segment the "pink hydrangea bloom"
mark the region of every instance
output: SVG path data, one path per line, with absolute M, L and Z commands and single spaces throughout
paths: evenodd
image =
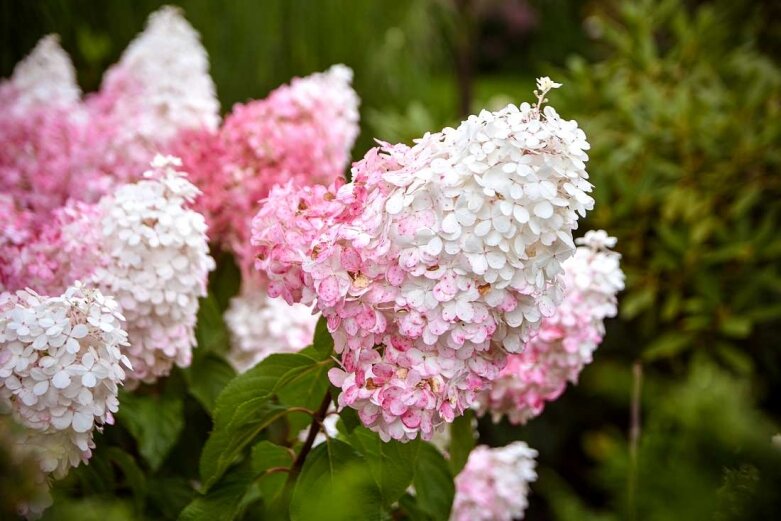
M 413 147 L 386 145 L 373 149 L 353 167 L 353 181 L 349 184 L 302 190 L 290 185 L 274 190 L 252 223 L 258 266 L 270 278 L 269 295 L 314 305 L 326 317 L 343 368 L 330 371 L 331 382 L 342 388 L 338 406 L 356 408 L 363 423 L 386 439 L 430 438 L 437 426 L 463 413 L 504 366 L 506 352 L 519 352 L 544 317 L 552 314 L 562 294 L 558 279 L 562 261 L 575 251 L 571 233 L 580 217 L 593 206 L 585 166 L 587 142 L 574 121 L 562 121 L 553 109 L 524 104 L 471 117 L 457 128 L 423 136 Z
M 48 35 L 41 39 L 27 57 L 17 64 L 10 79 L 0 83 L 0 111 L 9 111 L 18 115 L 23 115 L 29 111 L 43 107 L 72 109 L 80 100 L 81 92 L 76 81 L 75 71 L 68 55 L 61 47 L 57 35 Z
M 545 318 L 537 335 L 528 342 L 523 353 L 508 356 L 507 365 L 488 390 L 481 394 L 479 410 L 483 413 L 490 412 L 496 421 L 505 414 L 511 423 L 521 424 L 540 414 L 547 402 L 557 399 L 565 389 L 568 382 L 576 383 L 582 368 L 591 362 L 593 353 L 602 341 L 604 334 L 604 320 L 616 314 L 616 294 L 624 288 L 624 276 L 619 265 L 620 254 L 610 251 L 617 241 L 600 230 L 587 232 L 584 238 L 578 240 L 579 245 L 574 256 L 564 263 L 566 290 L 564 299 L 553 316 Z
M 528 503 L 529 484 L 538 478 L 535 471 L 537 451 L 528 447 L 526 443 L 518 441 L 501 448 L 490 448 L 486 446 L 477 446 L 470 454 L 466 465 L 455 479 L 456 491 L 450 521 L 509 521 L 523 519 Z
M 115 184 L 137 180 L 139 174 L 158 152 L 167 150 L 168 144 L 183 132 L 197 130 L 214 131 L 219 124 L 219 106 L 214 85 L 209 73 L 208 55 L 202 45 L 198 34 L 182 15 L 178 8 L 165 6 L 150 15 L 145 30 L 134 39 L 124 52 L 119 62 L 107 71 L 99 92 L 88 97 L 86 101 L 90 126 L 96 129 L 92 149 L 94 153 L 90 159 L 94 166 L 110 174 Z
M 250 276 L 253 255 L 249 249 L 249 223 L 259 207 L 258 201 L 267 196 L 273 185 L 289 181 L 298 185 L 328 183 L 343 175 L 349 160 L 349 153 L 358 134 L 358 98 L 351 86 L 352 70 L 342 65 L 337 65 L 324 72 L 293 79 L 290 85 L 281 86 L 264 99 L 236 105 L 218 132 L 198 131 L 183 134 L 170 149 L 172 153 L 182 158 L 185 169 L 192 173 L 192 180 L 204 192 L 196 207 L 206 215 L 211 237 L 225 248 L 235 253 L 245 275 Z

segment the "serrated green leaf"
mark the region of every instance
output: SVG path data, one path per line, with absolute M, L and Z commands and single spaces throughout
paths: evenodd
M 196 354 L 209 352 L 218 353 L 223 353 L 227 351 L 229 342 L 229 336 L 223 319 L 222 312 L 215 296 L 211 292 L 205 297 L 200 299 L 195 332 L 196 336 L 197 346 Z
M 306 356 L 295 354 L 276 354 L 268 357 L 255 367 L 231 380 L 219 396 L 213 412 L 214 428 L 203 449 L 200 460 L 200 471 L 204 492 L 216 483 L 227 469 L 240 455 L 246 446 L 253 442 L 261 431 L 271 423 L 285 415 L 287 407 L 278 401 L 275 390 L 280 382 L 287 383 L 300 381 L 297 378 L 318 363 Z
M 347 438 L 353 448 L 361 454 L 367 463 L 373 478 L 380 492 L 384 506 L 389 507 L 400 498 L 412 482 L 414 475 L 414 466 L 421 443 L 419 439 L 404 443 L 394 440 L 383 442 L 378 434 L 363 427 L 359 427 L 354 429 Z
M 413 483 L 418 507 L 436 521 L 447 521 L 449 517 L 455 492 L 453 477 L 447 462 L 437 448 L 428 443 L 422 443 L 419 450 Z
M 294 488 L 290 504 L 290 520 L 295 521 L 309 521 L 315 519 L 319 521 L 344 521 L 360 519 L 369 521 L 383 519 L 384 515 L 380 493 L 363 458 L 349 445 L 341 441 L 332 439 L 315 447 L 308 456 Z
M 332 354 L 334 345 L 332 336 L 328 331 L 325 317 L 321 316 L 317 323 L 314 335 L 313 344 L 314 349 L 323 357 L 327 357 Z
M 137 442 L 139 451 L 146 461 L 153 472 L 158 470 L 166 457 L 179 438 L 184 426 L 184 406 L 183 397 L 167 388 L 161 395 L 141 395 L 122 392 L 120 398 L 120 408 L 117 415 L 120 422 L 131 434 Z
M 217 398 L 229 381 L 236 376 L 235 370 L 223 359 L 210 353 L 206 353 L 200 356 L 196 355 L 191 366 L 183 371 L 188 384 L 188 390 L 208 412 L 212 412 L 215 406 Z
M 684 333 L 676 332 L 671 332 L 661 336 L 652 342 L 643 353 L 643 359 L 650 361 L 666 358 L 670 358 L 675 356 L 691 345 L 692 340 L 690 336 Z
M 215 486 L 207 494 L 196 497 L 181 513 L 178 518 L 179 521 L 231 521 L 239 516 L 243 512 L 247 502 L 243 501 L 251 491 L 255 475 L 251 469 L 236 469 L 229 473 Z
M 267 505 L 274 503 L 280 495 L 288 476 L 287 472 L 266 473 L 269 469 L 280 468 L 290 468 L 294 459 L 294 455 L 289 449 L 265 440 L 255 445 L 252 450 L 251 464 L 253 471 L 258 477 L 256 481 L 260 495 Z
M 107 457 L 119 467 L 123 474 L 127 484 L 132 491 L 136 510 L 139 513 L 143 512 L 145 503 L 147 490 L 146 479 L 144 474 L 137 464 L 134 457 L 117 447 L 109 447 L 106 453 Z
M 252 449 L 251 464 L 253 471 L 258 475 L 271 468 L 280 467 L 290 467 L 293 461 L 293 454 L 286 448 L 264 440 L 254 445 Z
M 455 418 L 454 422 L 450 424 L 450 445 L 448 450 L 450 466 L 453 475 L 457 475 L 464 467 L 471 451 L 474 447 L 476 443 L 476 439 L 473 426 L 474 413 L 468 409 L 463 416 Z

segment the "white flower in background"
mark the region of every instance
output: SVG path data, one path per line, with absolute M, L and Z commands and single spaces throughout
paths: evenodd
M 202 215 L 187 207 L 199 192 L 183 175 L 172 167 L 178 164 L 177 158 L 156 156 L 152 170 L 145 173 L 146 180 L 123 186 L 100 201 L 103 265 L 96 270 L 89 281 L 106 293 L 116 297 L 127 319 L 130 345 L 127 354 L 133 365 L 128 384 L 133 386 L 137 380 L 151 382 L 169 373 L 174 363 L 182 367 L 189 366 L 195 341 L 194 330 L 200 297 L 205 296 L 208 272 L 216 266 L 209 254 L 205 222 Z
M 496 422 L 504 415 L 514 424 L 521 424 L 540 414 L 547 402 L 557 399 L 564 391 L 568 383 L 576 383 L 583 368 L 592 361 L 593 354 L 602 341 L 605 333 L 604 320 L 617 314 L 617 293 L 624 288 L 624 275 L 620 268 L 620 254 L 608 249 L 616 244 L 616 239 L 607 235 L 604 230 L 588 231 L 584 237 L 576 240 L 578 246 L 574 255 L 564 263 L 565 296 L 553 315 L 544 319 L 538 332 L 526 345 L 523 352 L 509 356 L 507 364 L 489 389 L 480 394 L 478 411 L 482 414 L 490 412 Z
M 124 52 L 119 62 L 108 71 L 101 87 L 100 95 L 114 100 L 111 110 L 116 119 L 116 123 L 126 125 L 129 131 L 139 133 L 141 137 L 149 135 L 156 141 L 173 138 L 180 130 L 187 128 L 204 128 L 215 131 L 219 123 L 219 105 L 214 84 L 209 73 L 208 55 L 202 45 L 198 33 L 183 16 L 180 9 L 168 5 L 150 15 L 145 30 L 131 42 Z
M 478 446 L 470 454 L 466 466 L 455 478 L 456 492 L 450 519 L 454 521 L 509 521 L 522 519 L 528 504 L 529 483 L 537 479 L 535 459 L 537 455 L 537 451 L 528 447 L 526 443 L 518 441 L 504 447 L 492 448 L 485 446 Z
M 313 314 L 311 308 L 302 304 L 289 305 L 282 299 L 271 298 L 263 291 L 254 291 L 241 294 L 231 299 L 229 307 L 224 316 L 231 338 L 231 347 L 227 356 L 228 360 L 239 373 L 249 369 L 271 354 L 296 352 L 311 344 L 318 316 Z
M 62 478 L 69 469 L 88 459 L 94 446 L 92 435 L 94 429 L 113 422 L 112 414 L 118 410 L 118 387 L 126 376 L 123 366 L 130 369 L 130 362 L 120 351 L 127 343 L 127 334 L 123 328 L 123 317 L 115 300 L 77 283 L 58 297 L 43 297 L 30 290 L 0 294 L 0 402 L 26 430 L 17 442 L 34 451 L 43 472 Z
M 57 35 L 49 35 L 42 38 L 28 56 L 16 65 L 11 78 L 0 85 L 0 110 L 10 110 L 19 115 L 31 109 L 43 107 L 56 108 L 67 108 L 75 106 L 80 102 L 81 92 L 76 80 L 75 70 L 69 56 L 61 47 Z
M 87 99 L 91 127 L 103 142 L 96 147 L 97 152 L 91 160 L 104 170 L 109 171 L 116 182 L 135 181 L 140 167 L 146 166 L 155 154 L 167 149 L 167 145 L 182 132 L 188 130 L 215 131 L 219 124 L 219 107 L 214 84 L 209 73 L 208 55 L 202 45 L 198 34 L 182 15 L 178 8 L 166 6 L 150 15 L 145 30 L 130 43 L 118 63 L 109 69 L 105 76 L 99 92 Z

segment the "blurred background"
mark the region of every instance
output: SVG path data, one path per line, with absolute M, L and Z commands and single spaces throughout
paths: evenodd
M 237 102 L 262 97 L 279 84 L 341 62 L 355 69 L 355 88 L 361 97 L 362 135 L 352 154 L 358 159 L 376 138 L 407 142 L 426 131 L 457 123 L 467 113 L 530 100 L 535 76 L 548 75 L 565 86 L 548 96 L 561 115 L 579 121 L 593 146 L 589 166 L 598 205 L 580 231 L 602 227 L 617 238 L 629 284 L 620 298 L 620 316 L 609 322 L 607 338 L 578 384 L 524 428 L 480 421 L 481 442 L 496 446 L 520 438 L 539 450 L 539 476 L 526 519 L 587 520 L 770 519 L 781 510 L 781 438 L 772 442 L 781 425 L 781 2 L 740 0 L 694 1 L 500 0 L 280 0 L 217 2 L 177 1 L 203 39 L 224 111 Z M 73 58 L 83 90 L 96 90 L 102 75 L 161 2 L 18 1 L 2 0 L 0 10 L 0 73 L 4 78 L 42 35 L 55 31 Z M 79 519 L 108 510 L 79 503 Z M 123 505 L 110 503 L 113 518 L 121 518 Z

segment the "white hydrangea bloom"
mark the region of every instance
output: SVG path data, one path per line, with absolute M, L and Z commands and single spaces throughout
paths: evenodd
M 219 123 L 219 105 L 214 84 L 209 73 L 208 56 L 200 41 L 199 35 L 183 16 L 180 9 L 166 5 L 150 15 L 145 30 L 130 43 L 118 63 L 108 71 L 101 89 L 101 96 L 105 96 L 112 102 L 111 111 L 117 125 L 126 127 L 128 132 L 136 136 L 142 141 L 146 138 L 152 143 L 173 138 L 183 129 L 194 128 L 216 129 Z
M 454 521 L 511 521 L 523 518 L 528 504 L 529 483 L 537 479 L 535 459 L 538 451 L 530 448 L 525 442 L 517 441 L 504 447 L 492 448 L 485 446 L 478 446 L 470 454 L 466 465 L 455 479 L 456 493 L 450 519 Z
M 229 307 L 224 316 L 231 338 L 231 347 L 227 359 L 239 373 L 246 371 L 271 354 L 297 352 L 312 342 L 318 315 L 313 315 L 311 308 L 302 304 L 289 305 L 282 299 L 271 298 L 263 291 L 247 291 L 231 299 Z
M 0 87 L 0 101 L 15 112 L 20 114 L 32 108 L 41 107 L 52 107 L 63 108 L 72 107 L 80 102 L 81 92 L 76 80 L 75 70 L 68 54 L 61 48 L 58 35 L 47 35 L 41 39 L 27 57 L 18 63 L 14 69 L 12 77 Z
M 105 197 L 100 201 L 102 238 L 103 264 L 92 276 L 90 280 L 105 292 L 116 297 L 128 321 L 129 347 L 127 352 L 134 369 L 129 375 L 129 385 L 139 380 L 150 382 L 169 373 L 174 363 L 182 367 L 189 365 L 195 343 L 194 329 L 200 297 L 205 296 L 208 272 L 216 266 L 209 254 L 205 221 L 202 215 L 186 207 L 200 191 L 172 166 L 179 164 L 176 158 L 157 156 L 142 182 L 121 186 L 112 196 Z
M 127 334 L 123 328 L 124 319 L 115 300 L 77 282 L 58 297 L 43 297 L 30 290 L 0 295 L 0 402 L 27 431 L 18 442 L 35 452 L 42 471 L 59 477 L 91 456 L 93 430 L 113 421 L 112 413 L 118 410 L 118 385 L 126 378 L 123 366 L 130 368 L 130 362 L 119 349 L 127 345 Z
M 395 236 L 405 247 L 401 252 L 402 264 L 422 276 L 402 286 L 401 306 L 408 300 L 429 302 L 431 308 L 445 307 L 444 316 L 459 316 L 468 324 L 478 310 L 474 303 L 483 298 L 490 308 L 501 308 L 512 292 L 518 303 L 505 309 L 494 339 L 510 352 L 518 352 L 544 316 L 550 316 L 562 295 L 558 277 L 562 271 L 561 265 L 575 250 L 571 234 L 578 221 L 594 204 L 585 166 L 589 145 L 577 122 L 562 120 L 552 107 L 541 108 L 524 103 L 520 106 L 510 105 L 498 112 L 482 111 L 478 116 L 471 116 L 456 129 L 448 128 L 439 133 L 426 135 L 410 150 L 413 160 L 398 171 L 386 174 L 384 180 L 397 186 L 384 207 L 398 231 Z M 438 259 L 438 270 L 431 271 L 431 259 Z M 451 299 L 450 294 L 459 295 L 459 299 Z

